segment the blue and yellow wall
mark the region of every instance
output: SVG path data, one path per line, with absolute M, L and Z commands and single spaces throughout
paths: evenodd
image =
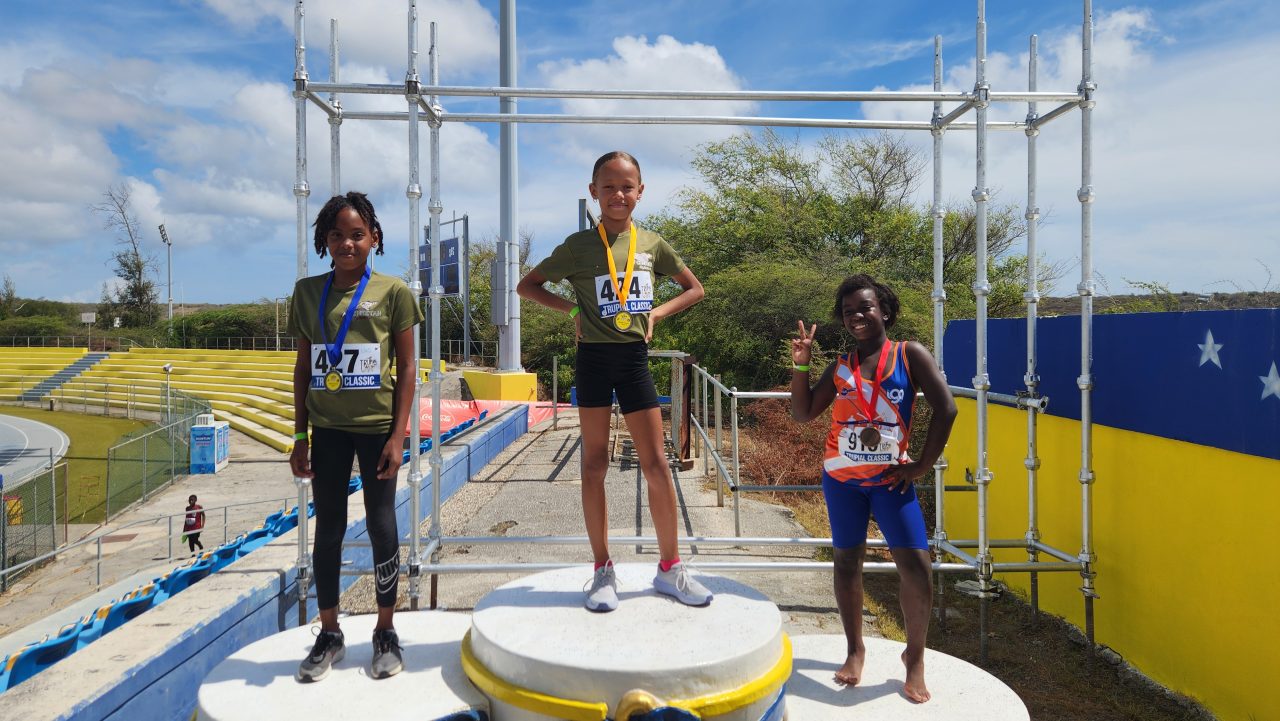
M 1095 604 L 1096 641 L 1110 646 L 1154 680 L 1199 700 L 1224 720 L 1280 719 L 1280 588 L 1275 532 L 1280 526 L 1280 375 L 1280 310 L 1261 310 L 1098 316 L 1094 322 L 1093 372 L 1095 376 L 1093 526 L 1099 599 Z M 1042 318 L 1037 334 L 1042 394 L 1049 396 L 1049 413 L 1039 416 L 1039 525 L 1042 542 L 1074 554 L 1080 551 L 1082 532 L 1080 483 L 1081 443 L 1079 376 L 1080 318 Z M 1027 529 L 1026 412 L 992 404 L 989 416 L 989 464 L 995 476 L 988 493 L 990 537 L 1022 539 Z M 1013 393 L 1022 388 L 1025 365 L 1025 320 L 1008 319 L 989 325 L 988 358 L 993 391 Z M 1079 574 L 1040 574 L 1041 607 L 1084 627 Z M 960 412 L 947 449 L 950 484 L 976 465 L 975 402 L 958 399 Z M 969 385 L 975 365 L 973 320 L 951 322 L 944 341 L 947 376 L 952 385 Z M 976 493 L 950 493 L 947 497 L 947 532 L 951 538 L 977 538 Z M 1000 580 L 1026 593 L 1028 574 L 1006 574 Z M 996 550 L 996 561 L 1025 561 L 1025 550 Z

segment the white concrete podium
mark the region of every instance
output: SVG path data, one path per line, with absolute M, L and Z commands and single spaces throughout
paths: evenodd
M 816 721 L 857 719 L 908 721 L 1028 721 L 1029 714 L 1021 699 L 1003 682 L 979 668 L 953 656 L 925 649 L 925 678 L 932 700 L 916 705 L 901 693 L 905 672 L 900 656 L 906 644 L 881 638 L 864 638 L 867 654 L 860 685 L 852 687 L 841 686 L 834 681 L 834 674 L 844 661 L 847 644 L 843 635 L 806 635 L 793 638 L 794 672 L 788 685 L 787 700 L 789 718 L 798 721 Z
M 656 593 L 651 586 L 656 567 L 651 564 L 618 564 L 619 608 L 611 613 L 592 613 L 583 608 L 583 587 L 593 575 L 590 566 L 554 570 L 515 580 L 488 593 L 474 609 L 471 632 L 463 645 L 463 660 L 469 677 L 490 697 L 493 721 L 528 721 L 570 718 L 585 721 L 616 717 L 622 699 L 631 691 L 642 691 L 649 703 L 622 703 L 624 708 L 680 707 L 706 718 L 741 721 L 782 718 L 785 708 L 780 698 L 791 668 L 791 653 L 777 607 L 757 590 L 730 579 L 716 576 L 698 577 L 716 595 L 709 607 L 691 608 Z
M 389 679 L 375 680 L 368 675 L 374 615 L 342 618 L 347 654 L 322 681 L 305 685 L 294 680 L 297 667 L 314 642 L 313 626 L 290 629 L 242 648 L 212 670 L 199 690 L 196 718 L 205 721 L 257 721 L 266 718 L 458 721 L 465 718 L 516 721 L 630 719 L 632 713 L 665 708 L 649 718 L 739 721 L 822 721 L 826 719 L 989 721 L 1027 721 L 1027 708 L 1010 688 L 983 670 L 945 654 L 926 650 L 926 680 L 933 700 L 914 705 L 903 694 L 902 643 L 869 637 L 862 683 L 844 688 L 832 680 L 846 653 L 843 635 L 786 636 L 777 607 L 756 590 L 726 577 L 698 575 L 716 597 L 708 607 L 691 609 L 653 591 L 653 564 L 618 565 L 620 606 L 615 612 L 598 614 L 583 609 L 583 588 L 593 573 L 586 565 L 534 574 L 506 584 L 485 595 L 471 615 L 433 611 L 396 613 L 395 622 L 402 643 L 405 671 Z
M 210 672 L 199 690 L 196 717 L 201 721 L 257 721 L 261 719 L 376 719 L 380 721 L 432 721 L 475 710 L 487 713 L 488 701 L 465 677 L 458 662 L 459 644 L 471 625 L 468 614 L 422 611 L 396 613 L 395 624 L 403 649 L 404 671 L 387 679 L 374 680 L 368 672 L 372 651 L 371 638 L 377 615 L 350 616 L 340 619 L 346 643 L 346 655 L 321 682 L 304 684 L 294 679 L 297 668 L 314 643 L 313 626 L 297 627 L 257 641 L 231 655 Z

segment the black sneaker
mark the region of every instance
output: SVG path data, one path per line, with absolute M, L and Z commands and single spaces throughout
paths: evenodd
M 396 674 L 403 670 L 402 649 L 398 641 L 398 635 L 394 629 L 374 630 L 372 641 L 373 653 L 371 664 L 371 674 L 373 678 L 379 679 L 387 678 Z
M 345 654 L 345 648 L 344 637 L 341 631 L 331 632 L 321 630 L 318 635 L 311 651 L 306 659 L 300 664 L 296 679 L 303 683 L 319 681 L 328 675 L 332 664 L 342 660 Z

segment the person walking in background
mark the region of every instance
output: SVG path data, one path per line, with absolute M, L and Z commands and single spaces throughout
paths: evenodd
M 203 552 L 204 547 L 200 540 L 200 533 L 205 523 L 205 516 L 202 506 L 197 503 L 197 496 L 193 494 L 189 496 L 184 523 L 184 539 L 188 542 L 190 554 L 195 555 L 197 547 Z

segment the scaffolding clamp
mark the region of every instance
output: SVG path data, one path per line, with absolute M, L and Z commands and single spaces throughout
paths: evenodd
M 1078 104 L 1081 109 L 1091 109 L 1096 106 L 1096 102 L 1093 97 L 1093 95 L 1097 88 L 1096 82 L 1091 81 L 1087 81 L 1082 83 L 1077 87 L 1077 91 L 1081 94 L 1081 98 Z
M 989 93 L 990 95 L 990 87 L 987 83 L 976 84 L 974 90 L 974 97 L 973 102 L 975 108 L 984 109 L 989 106 L 990 102 Z
M 1082 470 L 1078 477 L 1079 482 L 1084 485 L 1092 485 L 1096 480 L 1096 476 L 1091 470 Z
M 971 192 L 971 196 L 975 202 L 987 202 L 990 197 L 990 188 L 979 188 L 975 187 Z
M 308 88 L 308 79 L 305 70 L 302 70 L 300 76 L 295 75 L 295 87 L 292 94 L 294 98 L 304 98 L 307 96 Z
M 1092 374 L 1086 373 L 1077 377 L 1077 386 L 1080 391 L 1091 391 L 1094 387 Z
M 1030 471 L 1035 471 L 1041 469 L 1041 462 L 1038 456 L 1030 456 L 1025 458 L 1023 463 L 1025 468 Z
M 977 391 L 986 391 L 990 389 L 990 385 L 989 376 L 986 374 L 982 374 L 976 375 L 972 378 L 972 387 Z
M 932 300 L 945 302 L 947 299 L 947 294 L 944 288 L 938 288 L 933 291 L 930 296 Z
M 1028 112 L 1025 121 L 1026 126 L 1024 132 L 1028 138 L 1036 138 L 1039 134 L 1039 128 L 1036 124 L 1040 116 L 1036 113 L 1032 112 Z
M 1083 204 L 1093 203 L 1095 198 L 1094 190 L 1092 185 L 1085 185 L 1078 190 L 1077 195 L 1078 201 Z
M 1078 283 L 1076 287 L 1078 295 L 1083 296 L 1094 296 L 1094 283 L 1091 281 Z
M 309 184 L 304 180 L 298 182 L 293 185 L 293 194 L 297 197 L 308 197 L 310 194 Z
M 420 199 L 422 196 L 422 192 L 420 184 L 416 183 L 409 183 L 406 188 L 406 197 L 413 200 Z
M 422 284 L 420 280 L 415 278 L 408 283 L 408 288 L 416 295 L 421 295 L 422 288 Z

